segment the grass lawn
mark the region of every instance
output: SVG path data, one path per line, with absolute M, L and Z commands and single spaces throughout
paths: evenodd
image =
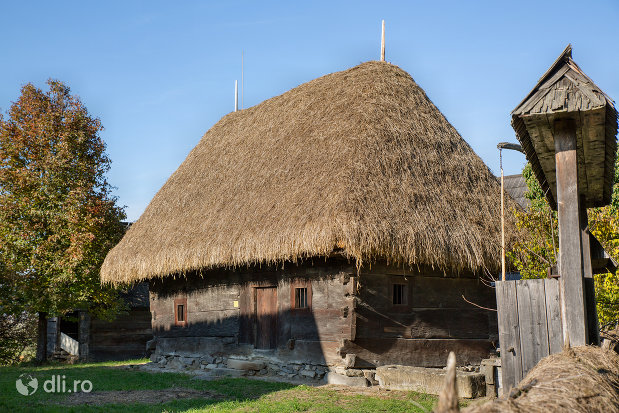
M 224 379 L 213 381 L 196 380 L 185 374 L 165 373 L 153 373 L 119 367 L 128 364 L 135 364 L 146 360 L 121 362 L 67 365 L 53 364 L 38 367 L 32 366 L 0 367 L 0 412 L 119 412 L 123 411 L 140 412 L 294 412 L 298 411 L 323 412 L 355 411 L 360 412 L 416 412 L 431 411 L 437 397 L 413 392 L 378 392 L 374 391 L 359 393 L 353 390 L 318 387 L 244 379 Z M 74 390 L 74 380 L 88 380 L 93 384 L 91 393 L 79 393 L 81 383 L 77 385 L 78 393 L 49 393 L 44 391 L 44 382 L 48 381 L 47 388 L 51 387 L 50 378 L 58 376 L 66 385 L 65 390 Z M 29 396 L 23 396 L 16 390 L 16 380 L 23 374 L 28 374 L 38 380 L 38 390 Z M 148 404 L 143 402 L 160 398 L 159 404 Z

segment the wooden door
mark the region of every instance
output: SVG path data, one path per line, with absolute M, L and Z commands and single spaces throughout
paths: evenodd
M 260 349 L 273 349 L 276 347 L 277 325 L 277 291 L 276 287 L 262 287 L 256 289 L 256 320 L 257 324 L 256 335 L 256 343 L 255 348 Z

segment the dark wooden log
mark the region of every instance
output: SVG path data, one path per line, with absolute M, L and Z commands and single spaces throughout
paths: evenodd
M 564 340 L 568 337 L 571 344 L 577 346 L 587 344 L 587 326 L 583 279 L 583 253 L 581 237 L 581 210 L 578 183 L 578 166 L 575 124 L 567 120 L 559 120 L 554 122 L 554 135 L 557 189 L 558 218 L 559 222 L 559 269 L 561 294 L 562 298 L 561 305 Z
M 86 311 L 78 311 L 78 331 L 79 353 L 79 361 L 88 361 L 89 359 L 90 334 L 91 320 L 90 314 Z
M 427 367 L 444 367 L 450 350 L 454 352 L 457 356 L 458 365 L 479 364 L 483 358 L 487 358 L 492 346 L 488 340 L 439 339 L 435 340 L 421 339 L 404 339 L 400 338 L 394 339 L 370 338 L 362 339 L 358 338 L 353 342 L 345 340 L 340 350 L 340 355 L 351 354 L 356 354 L 354 368 L 373 368 L 377 366 L 393 364 Z
M 37 341 L 36 362 L 40 363 L 44 362 L 47 358 L 47 313 L 43 312 L 38 312 L 37 335 Z
M 474 309 L 414 309 L 407 313 L 396 313 L 382 312 L 361 305 L 357 310 L 357 326 L 356 337 L 361 338 L 383 337 L 398 338 L 470 338 L 489 339 L 490 334 L 488 314 L 486 310 Z
M 587 316 L 588 340 L 588 344 L 595 345 L 600 345 L 600 336 L 599 321 L 597 313 L 595 291 L 595 280 L 592 278 L 585 278 L 584 281 L 585 297 Z
M 599 326 L 599 321 L 597 313 L 593 273 L 592 258 L 590 241 L 591 237 L 588 228 L 588 216 L 586 208 L 580 207 L 581 219 L 581 230 L 583 257 L 583 262 L 585 298 L 587 324 L 588 332 L 588 344 L 599 345 L 600 341 Z M 584 197 L 581 195 L 581 206 L 584 205 Z

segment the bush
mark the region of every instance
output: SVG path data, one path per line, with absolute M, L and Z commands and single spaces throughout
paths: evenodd
M 12 314 L 0 313 L 0 365 L 7 365 L 22 361 L 27 361 L 34 356 L 33 351 L 35 347 L 36 327 L 37 317 L 24 312 L 16 315 Z

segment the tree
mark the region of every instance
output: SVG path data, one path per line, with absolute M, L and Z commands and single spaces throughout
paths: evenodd
M 77 96 L 72 96 L 68 87 L 56 80 L 48 80 L 49 91 L 45 92 L 30 84 L 24 86 L 18 99 L 10 108 L 5 119 L 0 116 L 0 263 L 0 314 L 39 313 L 38 358 L 45 359 L 45 318 L 47 314 L 60 315 L 77 308 L 88 310 L 96 316 L 108 317 L 118 311 L 121 304 L 115 289 L 99 284 L 99 269 L 108 250 L 118 242 L 124 230 L 121 220 L 125 218 L 123 209 L 117 205 L 105 176 L 110 167 L 110 161 L 105 152 L 105 145 L 98 133 L 103 129 L 99 119 L 92 117 Z
M 523 170 L 523 176 L 527 182 L 528 190 L 526 196 L 531 202 L 531 207 L 526 211 L 514 211 L 517 227 L 520 233 L 511 250 L 507 255 L 511 262 L 521 274 L 523 278 L 546 278 L 548 269 L 557 264 L 558 234 L 558 223 L 556 211 L 552 211 L 537 180 L 533 174 L 530 164 L 527 164 Z M 605 249 L 616 261 L 619 257 L 619 172 L 619 157 L 615 164 L 615 177 L 611 204 L 602 208 L 593 208 L 588 210 L 589 230 L 600 242 Z M 613 326 L 619 323 L 619 278 L 616 273 L 594 274 L 598 317 L 601 326 Z

